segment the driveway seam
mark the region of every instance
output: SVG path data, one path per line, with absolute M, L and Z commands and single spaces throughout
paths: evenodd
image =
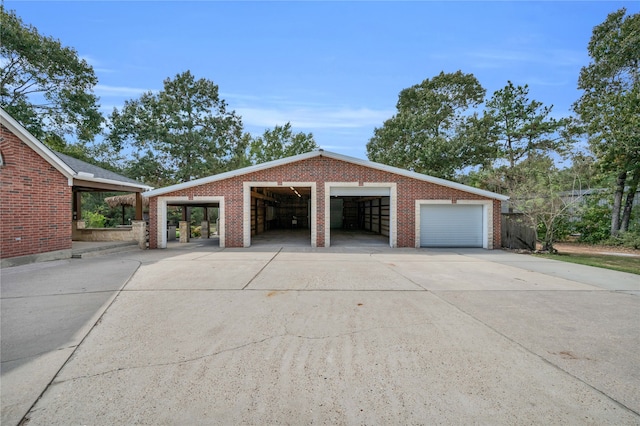
M 242 290 L 245 290 L 262 272 L 280 253 L 283 249 L 285 247 L 280 247 L 280 248 L 270 260 L 266 263 L 263 266 L 242 288 Z

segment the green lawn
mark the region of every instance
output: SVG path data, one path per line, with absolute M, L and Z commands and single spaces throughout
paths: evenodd
M 636 257 L 594 254 L 561 253 L 559 254 L 541 254 L 536 256 L 557 260 L 609 269 L 636 274 L 640 275 L 640 258 Z

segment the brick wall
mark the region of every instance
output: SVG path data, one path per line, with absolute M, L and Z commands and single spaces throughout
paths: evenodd
M 71 209 L 72 189 L 63 175 L 5 127 L 0 125 L 0 151 L 5 165 L 0 168 L 0 206 L 1 228 L 0 257 L 4 259 L 19 256 L 37 254 L 58 250 L 71 249 Z
M 358 182 L 360 186 L 365 182 L 397 182 L 397 197 L 398 201 L 397 220 L 398 247 L 415 247 L 415 199 L 451 199 L 454 204 L 458 200 L 488 200 L 485 197 L 387 172 L 325 157 L 313 158 L 231 178 L 221 181 L 205 184 L 166 194 L 161 196 L 187 196 L 191 199 L 195 196 L 225 196 L 226 237 L 225 241 L 226 247 L 243 247 L 243 181 L 264 182 L 317 182 L 317 246 L 324 246 L 324 236 L 325 182 Z M 157 200 L 154 196 L 150 201 L 150 248 L 157 248 L 157 212 Z M 494 200 L 493 235 L 494 247 L 500 247 L 500 200 Z

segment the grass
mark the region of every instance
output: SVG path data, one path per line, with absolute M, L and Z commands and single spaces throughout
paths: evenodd
M 640 258 L 636 257 L 617 256 L 613 255 L 591 254 L 563 253 L 557 254 L 541 254 L 536 256 L 562 261 L 609 269 L 640 275 Z

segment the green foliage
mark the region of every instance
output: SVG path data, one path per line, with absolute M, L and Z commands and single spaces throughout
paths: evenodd
M 129 205 L 124 208 L 124 217 L 122 207 L 110 208 L 104 200 L 105 198 L 117 195 L 122 195 L 122 193 L 114 192 L 86 192 L 82 194 L 82 216 L 86 222 L 88 215 L 95 214 L 104 218 L 104 223 L 98 227 L 112 228 L 121 225 L 129 225 L 135 218 L 135 209 Z
M 584 124 L 584 128 L 589 138 L 589 144 L 603 170 L 618 178 L 614 191 L 614 201 L 611 216 L 611 235 L 628 227 L 631 211 L 626 211 L 620 221 L 620 214 L 625 187 L 629 188 L 627 195 L 634 194 L 640 178 L 640 14 L 626 16 L 626 9 L 623 8 L 608 15 L 603 23 L 595 27 L 588 48 L 592 63 L 582 68 L 577 86 L 585 92 L 573 106 Z M 629 178 L 631 184 L 625 182 Z
M 610 236 L 610 229 L 611 207 L 610 203 L 601 204 L 599 199 L 595 198 L 587 201 L 580 213 L 580 219 L 574 225 L 574 231 L 580 234 L 579 241 L 594 244 L 601 243 Z
M 457 71 L 456 73 L 441 73 L 433 78 L 401 91 L 397 104 L 397 113 L 374 131 L 374 135 L 367 144 L 367 155 L 370 160 L 418 172 L 444 178 L 451 178 L 464 167 L 487 164 L 487 159 L 493 158 L 491 140 L 487 133 L 488 129 L 472 110 L 483 102 L 485 90 L 474 76 Z
M 258 164 L 312 151 L 319 148 L 314 139 L 312 134 L 296 133 L 292 132 L 290 123 L 287 123 L 283 126 L 276 125 L 273 130 L 266 130 L 262 136 L 254 138 L 251 142 L 250 147 L 250 159 L 253 164 Z
M 634 230 L 621 233 L 615 236 L 612 236 L 604 242 L 609 245 L 621 246 L 636 249 L 640 249 L 640 230 Z
M 569 234 L 570 228 L 568 221 L 571 210 L 578 204 L 580 200 L 568 200 L 565 196 L 566 190 L 572 183 L 571 176 L 564 173 L 556 167 L 552 159 L 547 156 L 531 155 L 514 167 L 511 176 L 515 184 L 512 189 L 510 203 L 514 210 L 523 214 L 528 219 L 530 224 L 538 230 L 539 238 L 543 243 L 543 250 L 553 251 L 553 243 Z
M 490 132 L 497 142 L 497 158 L 507 163 L 500 166 L 499 160 L 495 165 L 502 176 L 504 190 L 511 193 L 519 183 L 515 180 L 516 166 L 525 160 L 534 156 L 546 156 L 553 152 L 558 153 L 565 153 L 571 142 L 567 132 L 562 131 L 569 125 L 568 119 L 557 120 L 551 117 L 552 106 L 545 106 L 540 102 L 528 98 L 529 91 L 528 86 L 514 86 L 510 80 L 505 87 L 495 92 L 491 99 L 487 101 L 487 109 L 484 117 L 485 125 L 490 128 Z
M 184 182 L 225 171 L 242 160 L 237 156 L 245 156 L 247 138 L 243 136 L 241 119 L 232 111 L 227 111 L 227 103 L 219 97 L 218 86 L 206 79 L 197 79 L 188 71 L 164 81 L 164 89 L 156 94 L 149 92 L 143 94 L 139 99 L 126 101 L 122 110 L 115 109 L 110 117 L 108 140 L 117 151 L 130 146 L 135 151 L 130 161 L 128 171 L 137 173 L 135 177 L 157 186 L 173 183 Z
M 106 220 L 105 216 L 97 212 L 87 211 L 82 212 L 84 222 L 87 228 L 106 228 Z
M 14 11 L 8 11 L 0 3 L 0 103 L 3 108 L 38 138 L 43 140 L 47 134 L 54 134 L 61 138 L 67 135 L 75 135 L 80 141 L 90 141 L 99 133 L 103 118 L 100 112 L 97 97 L 92 93 L 97 80 L 92 67 L 84 60 L 80 59 L 74 49 L 62 46 L 59 40 L 39 34 L 35 27 L 24 24 Z

